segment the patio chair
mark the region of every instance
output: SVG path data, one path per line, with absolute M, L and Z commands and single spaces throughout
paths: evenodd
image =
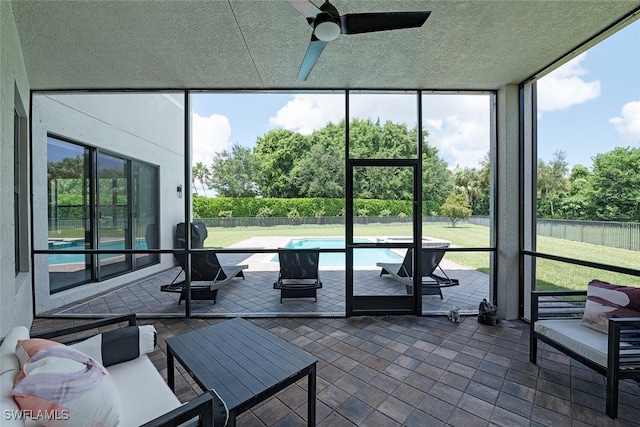
M 449 278 L 439 265 L 445 254 L 445 250 L 437 250 L 422 248 L 422 278 L 421 295 L 439 295 L 443 300 L 442 288 L 460 285 L 458 280 Z M 387 274 L 405 285 L 408 294 L 413 294 L 413 262 L 412 249 L 408 249 L 404 259 L 402 263 L 384 263 L 380 262 L 375 265 L 382 268 L 379 276 Z M 436 269 L 439 269 L 441 275 L 435 274 Z
M 278 254 L 280 269 L 278 278 L 273 287 L 281 291 L 280 302 L 285 298 L 314 298 L 317 303 L 317 289 L 322 288 L 322 283 L 319 278 L 319 248 L 312 249 L 279 249 Z
M 195 252 L 191 254 L 191 300 L 213 300 L 214 305 L 216 302 L 218 289 L 230 283 L 232 279 L 239 277 L 244 279 L 243 269 L 248 268 L 248 265 L 226 266 L 221 265 L 215 252 L 208 251 L 206 252 Z M 178 304 L 186 298 L 186 292 L 185 281 L 176 282 L 179 276 L 182 271 L 186 272 L 186 261 L 185 254 L 181 253 L 177 253 L 173 255 L 182 269 L 170 284 L 161 286 L 161 291 L 168 292 L 180 293 Z

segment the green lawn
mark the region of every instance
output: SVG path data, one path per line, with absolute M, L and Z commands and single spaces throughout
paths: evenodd
M 596 278 L 614 283 L 640 287 L 640 277 L 631 276 L 542 259 L 537 259 L 537 289 L 586 289 L 586 284 L 592 279 Z M 638 268 L 640 252 L 565 240 L 550 237 L 538 236 L 538 252 L 632 268 Z M 344 236 L 344 226 L 339 225 L 307 226 L 296 226 L 209 228 L 209 237 L 206 242 L 207 247 L 225 247 L 252 237 L 267 236 L 295 237 L 300 236 L 317 237 Z M 454 228 L 445 223 L 428 223 L 423 225 L 423 235 L 448 240 L 454 247 L 489 247 L 489 229 L 486 227 L 463 223 Z M 411 224 L 387 224 L 357 225 L 354 229 L 354 234 L 361 236 L 410 236 L 412 232 Z M 489 253 L 477 252 L 449 252 L 446 258 L 457 263 L 488 273 L 489 269 Z

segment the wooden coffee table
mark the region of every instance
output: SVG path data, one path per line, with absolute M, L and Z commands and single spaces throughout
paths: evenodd
M 238 415 L 306 376 L 308 377 L 308 426 L 315 426 L 316 410 L 316 358 L 295 346 L 243 319 L 237 318 L 166 339 L 167 351 L 168 384 L 173 391 L 175 386 L 174 371 L 174 357 L 178 360 L 203 390 L 215 389 L 229 409 L 229 426 L 234 427 Z

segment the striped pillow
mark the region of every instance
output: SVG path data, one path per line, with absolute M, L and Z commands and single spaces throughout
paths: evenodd
M 584 313 L 580 323 L 581 325 L 604 333 L 608 333 L 608 327 L 609 319 L 613 317 L 640 317 L 640 288 L 616 285 L 597 280 L 593 280 L 588 284 L 587 293 L 587 300 Z
M 153 325 L 147 325 L 143 326 L 130 326 L 112 330 L 99 334 L 69 346 L 88 355 L 106 367 L 119 363 L 135 359 L 141 355 L 152 352 L 156 344 L 156 331 Z

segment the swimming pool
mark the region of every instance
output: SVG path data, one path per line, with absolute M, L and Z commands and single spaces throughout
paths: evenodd
M 354 249 L 354 267 L 375 267 L 377 262 L 397 263 L 403 261 L 403 256 L 397 254 L 389 249 L 383 248 L 369 248 L 365 249 Z M 331 249 L 345 249 L 345 242 L 344 238 L 301 238 L 299 239 L 292 239 L 282 247 L 289 249 L 308 249 L 312 248 Z M 345 253 L 320 253 L 320 267 L 345 267 Z M 372 241 L 364 239 L 355 239 L 355 243 L 373 243 Z M 277 254 L 271 261 L 278 262 Z
M 48 254 L 49 265 L 70 264 L 85 263 L 86 258 L 86 254 L 65 254 L 63 250 L 81 250 L 85 249 L 84 242 L 83 240 L 75 240 L 73 241 L 61 241 L 60 243 L 56 242 L 49 245 L 50 249 L 58 249 L 60 253 L 52 253 Z M 108 250 L 115 250 L 124 249 L 124 241 L 119 241 L 107 242 L 101 243 L 99 249 Z M 147 249 L 146 242 L 144 239 L 137 240 L 135 249 L 140 250 Z M 111 258 L 120 257 L 123 255 L 113 254 L 101 254 L 99 259 L 104 260 Z

